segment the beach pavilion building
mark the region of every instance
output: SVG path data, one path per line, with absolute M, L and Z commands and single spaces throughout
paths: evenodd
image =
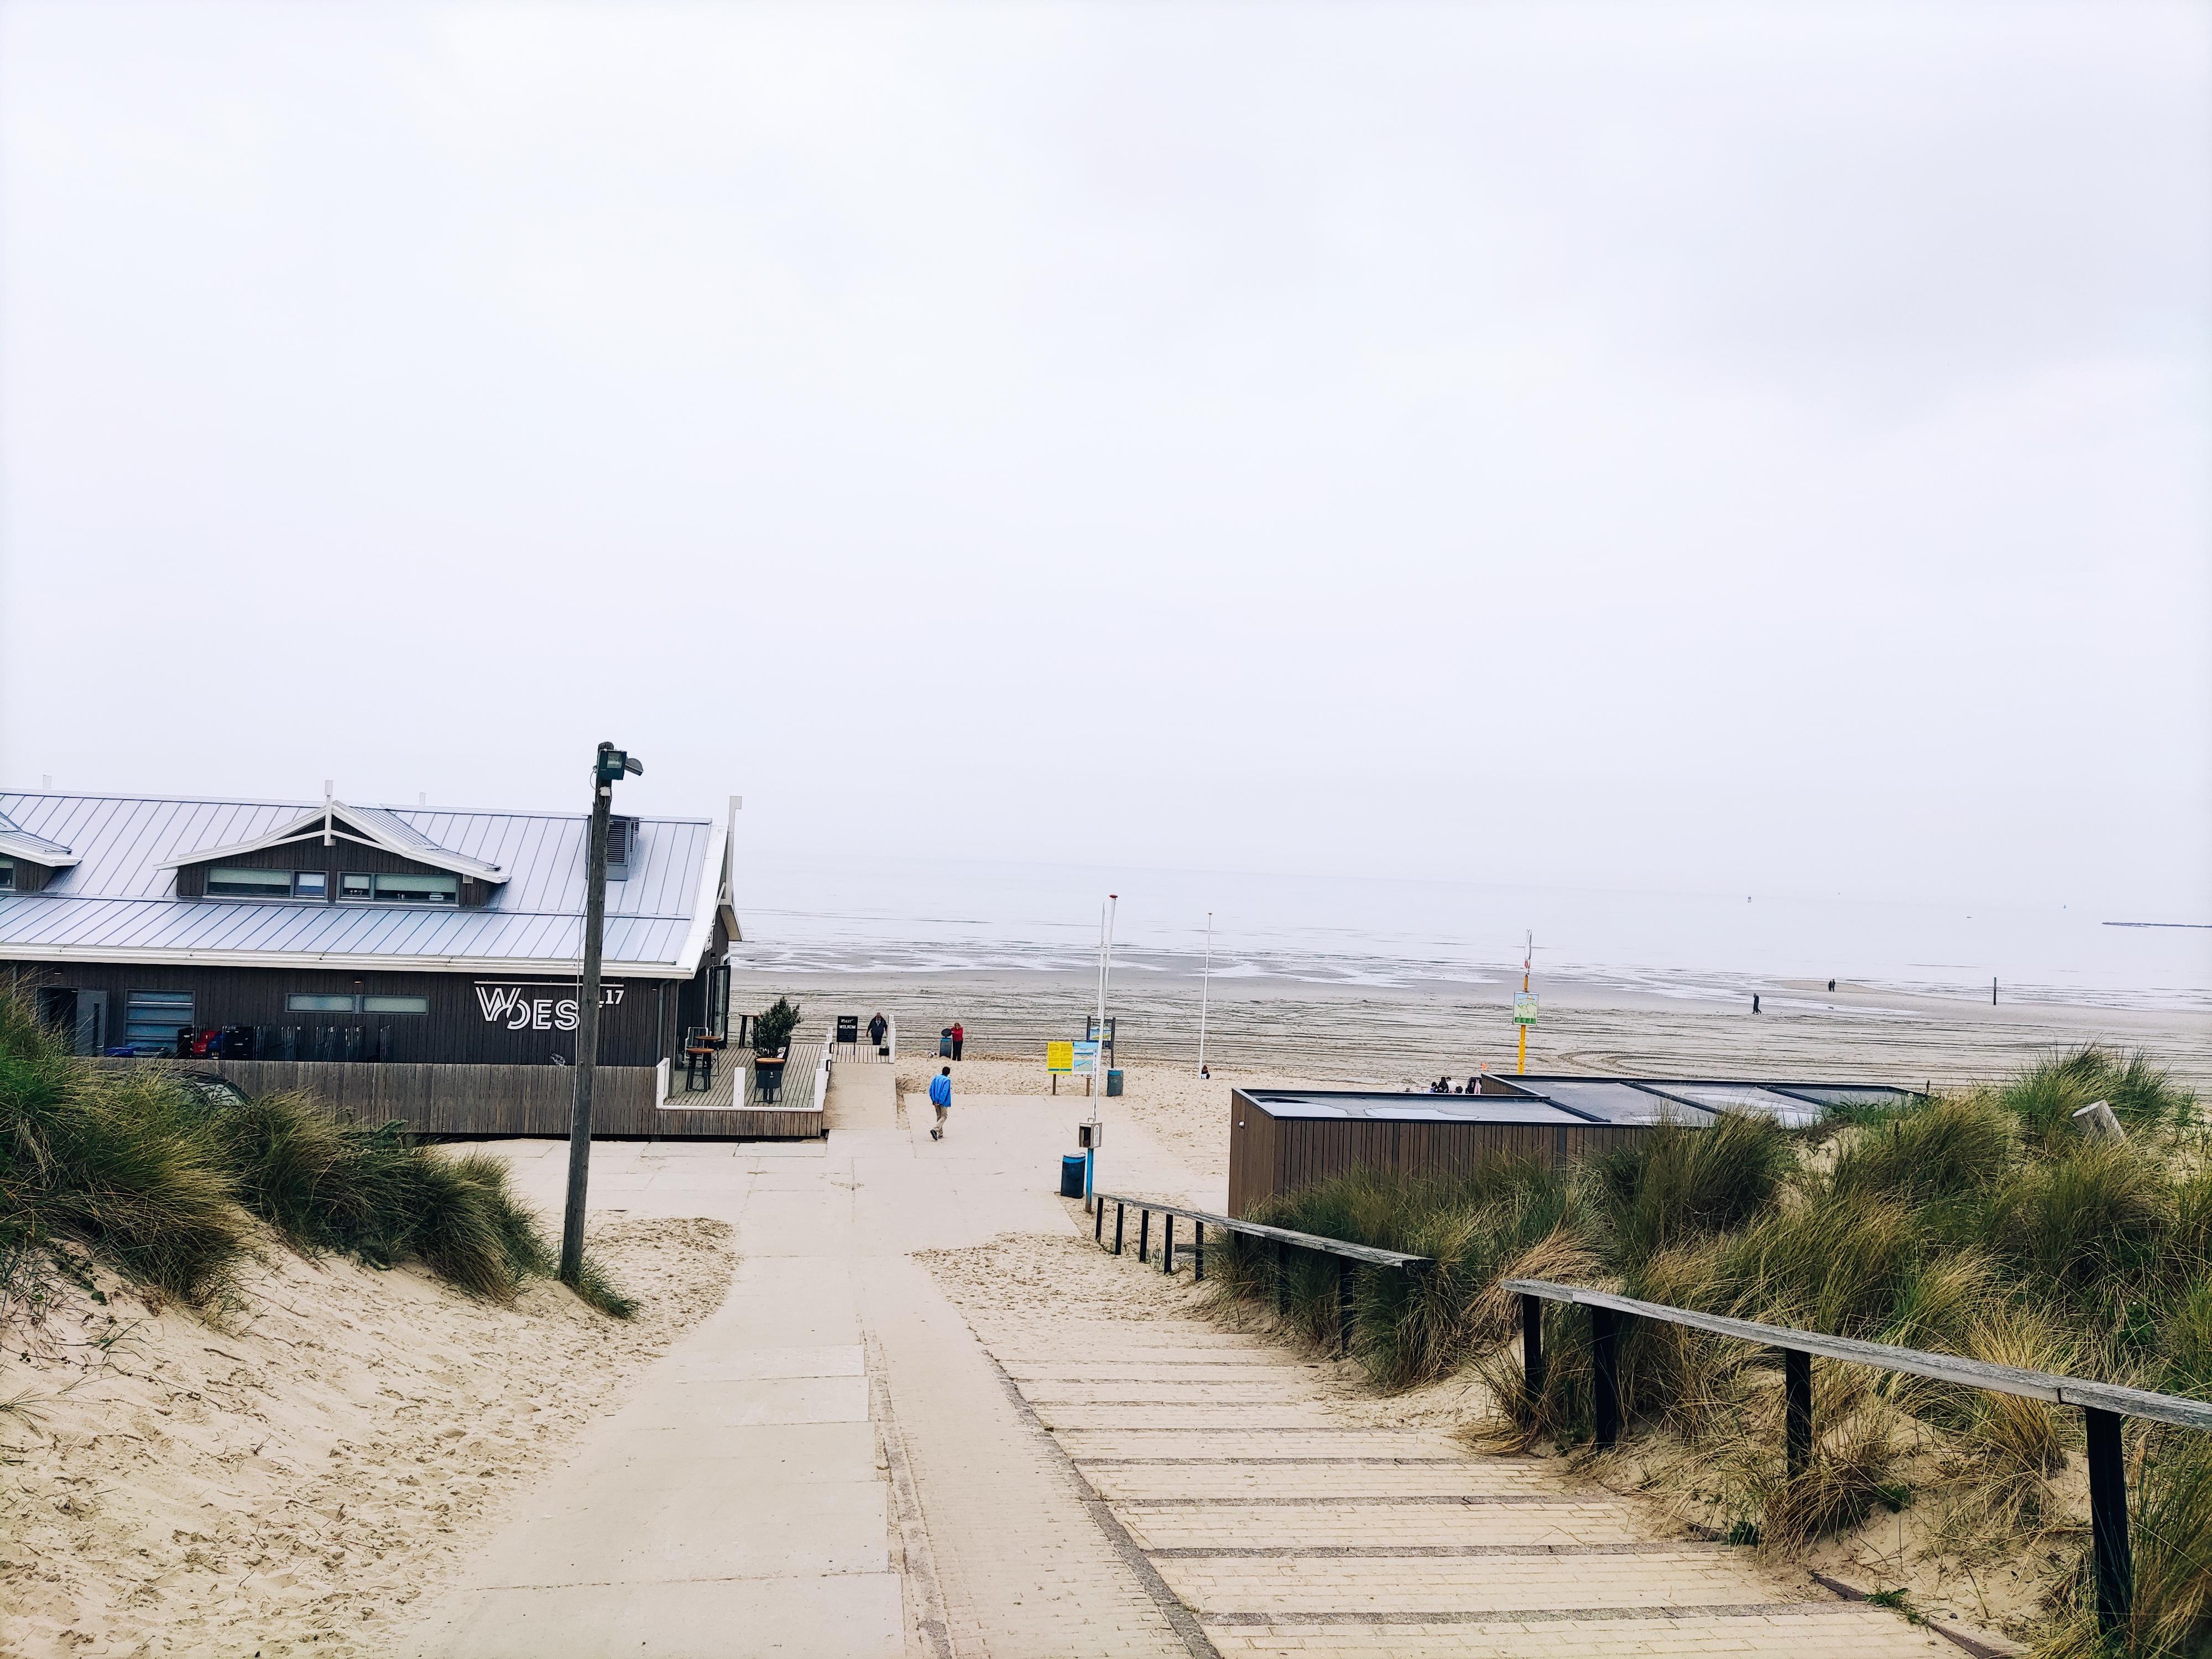
M 590 818 L 585 814 L 44 793 L 0 793 L 0 972 L 86 1055 L 169 1056 L 223 1075 L 246 1091 L 304 1087 L 364 1122 L 397 1119 L 430 1133 L 564 1134 L 568 1127 Z M 727 1035 L 730 947 L 740 935 L 732 902 L 728 827 L 707 819 L 618 816 L 611 822 L 596 1129 L 607 1134 L 723 1134 L 779 1131 L 686 1106 L 680 1079 L 687 1042 Z

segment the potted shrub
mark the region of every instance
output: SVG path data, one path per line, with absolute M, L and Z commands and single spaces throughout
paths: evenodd
M 800 1009 L 787 998 L 781 997 L 753 1020 L 754 1067 L 757 1088 L 764 1098 L 773 1098 L 780 1093 L 790 1040 L 801 1018 Z

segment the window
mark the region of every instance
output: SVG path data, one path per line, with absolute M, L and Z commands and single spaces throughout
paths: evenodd
M 211 896 L 289 898 L 292 893 L 293 872 L 285 870 L 217 866 L 208 871 L 205 891 Z
M 15 885 L 14 860 L 0 856 L 0 891 L 13 890 Z
M 427 1015 L 429 1000 L 424 996 L 343 994 L 289 994 L 285 1001 L 288 1012 L 360 1012 L 388 1014 Z
M 348 900 L 379 900 L 390 902 L 410 902 L 458 906 L 460 885 L 457 876 L 444 873 L 380 872 L 374 874 L 347 873 L 341 878 L 340 897 Z
M 191 991 L 131 990 L 127 993 L 125 1038 L 127 1042 L 157 1044 L 166 1048 L 173 1048 L 179 1029 L 195 1024 L 194 996 Z
M 380 872 L 374 877 L 374 896 L 385 901 L 448 904 L 457 904 L 459 882 L 455 875 Z
M 206 895 L 280 900 L 295 897 L 321 901 L 327 896 L 327 875 L 322 872 L 216 866 L 208 872 L 205 887 Z

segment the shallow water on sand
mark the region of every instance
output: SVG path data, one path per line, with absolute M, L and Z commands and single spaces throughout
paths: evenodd
M 1066 974 L 1095 972 L 1103 897 L 1118 891 L 1114 964 L 1116 976 L 1195 978 L 1204 969 L 1208 911 L 1212 912 L 1212 978 L 1462 994 L 1473 988 L 1517 989 L 1525 932 L 1534 932 L 1537 988 L 1718 1003 L 1822 992 L 1830 978 L 1874 989 L 1952 997 L 1984 996 L 1994 977 L 2002 1000 L 2099 1007 L 2212 1012 L 2212 927 L 2112 925 L 2204 922 L 2193 915 L 2105 915 L 2090 909 L 1883 902 L 1808 896 L 1620 891 L 1370 878 L 887 860 L 821 863 L 769 860 L 742 863 L 738 906 L 747 937 L 738 960 L 760 970 L 839 975 Z

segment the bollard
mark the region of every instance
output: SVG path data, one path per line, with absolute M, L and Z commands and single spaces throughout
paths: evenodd
M 1150 1209 L 1140 1209 L 1140 1220 L 1139 1259 L 1140 1265 L 1148 1261 Z
M 1117 1200 L 1115 1236 L 1112 1253 L 1118 1257 L 1123 1254 L 1123 1237 L 1126 1206 Z
M 1171 1277 L 1174 1272 L 1174 1232 L 1176 1218 L 1172 1212 L 1164 1212 L 1164 1229 L 1162 1265 L 1164 1273 Z

